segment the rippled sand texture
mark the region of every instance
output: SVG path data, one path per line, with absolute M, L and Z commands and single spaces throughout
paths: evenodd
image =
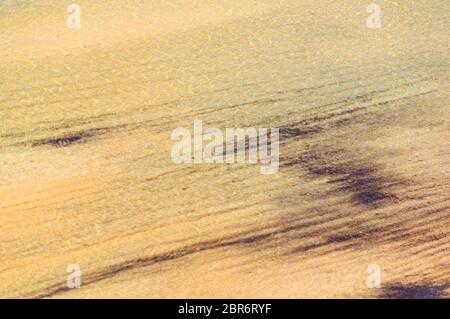
M 5 1 L 0 6 L 0 297 L 450 297 L 450 149 L 448 0 L 378 1 L 382 9 L 382 29 L 366 28 L 368 2 L 351 0 L 331 1 L 304 0 L 268 1 L 233 0 L 119 1 L 81 0 L 82 30 L 66 29 L 67 3 L 59 1 Z M 205 127 L 280 127 L 281 170 L 275 175 L 260 175 L 258 165 L 177 165 L 172 162 L 170 134 L 177 127 L 192 128 L 194 118 L 202 119 Z M 82 288 L 69 290 L 66 286 L 68 264 L 80 264 Z M 367 289 L 368 264 L 381 266 L 381 289 Z

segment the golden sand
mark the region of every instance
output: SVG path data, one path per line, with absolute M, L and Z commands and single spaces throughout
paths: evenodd
M 303 0 L 267 1 L 105 1 L 81 0 L 81 30 L 66 28 L 66 4 L 54 0 L 14 7 L 8 0 L 0 12 L 0 265 L 0 297 L 248 297 L 448 297 L 450 290 L 450 193 L 448 32 L 450 21 L 443 0 L 381 1 L 383 28 L 367 29 L 367 1 L 323 1 Z M 179 127 L 191 128 L 197 117 L 209 127 L 280 127 L 280 172 L 261 176 L 258 165 L 175 165 L 171 158 L 171 131 Z M 67 289 L 67 265 L 79 264 L 81 271 L 81 289 Z M 369 264 L 378 264 L 382 270 L 381 289 L 367 289 Z

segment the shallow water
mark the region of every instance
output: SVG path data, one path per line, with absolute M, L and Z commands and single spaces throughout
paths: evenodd
M 0 229 L 1 254 L 0 291 L 1 296 L 296 297 L 389 296 L 389 292 L 369 291 L 365 285 L 367 264 L 380 263 L 388 287 L 443 285 L 448 281 L 448 196 L 449 192 L 448 113 L 448 17 L 441 9 L 446 1 L 421 1 L 383 2 L 383 28 L 377 31 L 366 28 L 365 1 L 344 1 L 327 5 L 306 1 L 259 2 L 221 1 L 178 1 L 169 7 L 166 2 L 78 1 L 82 9 L 82 30 L 68 30 L 65 25 L 66 9 L 57 2 L 40 2 L 39 8 L 14 11 L 7 0 L 0 18 L 0 42 L 6 44 L 0 54 Z M 203 119 L 205 127 L 279 127 L 282 134 L 280 153 L 282 166 L 278 175 L 262 176 L 257 165 L 175 165 L 170 158 L 172 130 L 179 127 L 192 128 L 194 118 Z M 76 263 L 82 267 L 84 290 L 66 291 L 66 265 Z

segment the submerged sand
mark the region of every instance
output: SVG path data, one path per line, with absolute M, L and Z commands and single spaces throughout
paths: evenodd
M 0 6 L 0 248 L 0 297 L 386 297 L 449 297 L 450 285 L 450 194 L 448 29 L 450 21 L 444 9 L 446 1 L 381 1 L 383 28 L 375 30 L 366 28 L 367 2 L 346 0 L 329 3 L 309 0 L 259 1 L 107 1 L 81 0 L 82 28 L 74 31 L 66 28 L 66 6 L 57 1 L 24 2 L 19 6 L 9 1 Z M 194 119 L 202 119 L 205 127 L 280 127 L 280 172 L 273 175 L 260 175 L 258 165 L 175 165 L 171 158 L 171 131 L 178 127 L 192 128 Z M 68 264 L 80 264 L 82 288 L 69 290 L 66 286 Z M 367 289 L 367 267 L 372 264 L 381 266 L 381 289 Z

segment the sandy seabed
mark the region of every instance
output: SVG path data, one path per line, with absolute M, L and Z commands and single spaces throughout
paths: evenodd
M 367 1 L 335 1 L 291 0 L 277 1 L 160 1 L 78 0 L 81 10 L 81 30 L 67 29 L 67 4 L 57 1 L 3 1 L 0 5 L 0 235 L 0 297 L 77 297 L 166 298 L 254 297 L 275 298 L 429 298 L 450 297 L 450 192 L 449 29 L 448 2 L 443 0 L 381 1 L 382 28 L 367 29 Z M 177 165 L 172 162 L 170 133 L 177 127 L 192 128 L 194 119 L 201 119 L 206 127 L 276 127 L 280 129 L 280 169 L 277 174 L 261 175 L 258 165 L 222 164 Z M 81 289 L 67 289 L 67 266 L 75 264 L 81 268 Z M 368 289 L 368 265 L 378 265 L 381 271 L 381 289 Z

